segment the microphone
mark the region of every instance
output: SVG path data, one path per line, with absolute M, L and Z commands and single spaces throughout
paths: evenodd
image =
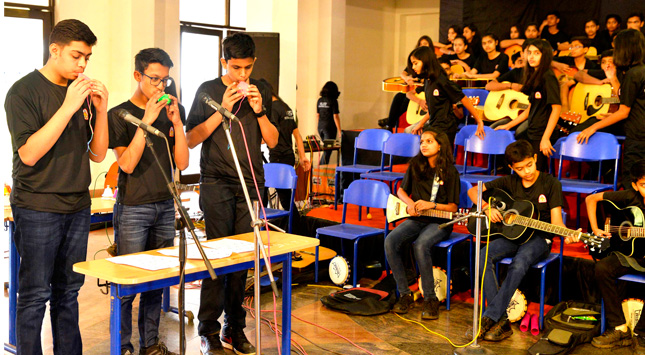
M 165 139 L 166 137 L 164 133 L 160 131 L 156 128 L 146 124 L 139 119 L 132 115 L 131 113 L 124 109 L 118 109 L 114 112 L 118 117 L 144 130 L 149 133 L 154 135 Z
M 215 110 L 219 112 L 223 116 L 227 118 L 231 121 L 240 122 L 238 118 L 232 113 L 226 109 L 224 108 L 218 103 L 211 98 L 207 93 L 203 92 L 198 95 L 199 96 L 199 100 L 203 102 Z

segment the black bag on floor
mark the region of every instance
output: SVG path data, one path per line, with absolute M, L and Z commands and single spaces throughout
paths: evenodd
M 600 305 L 571 301 L 568 301 L 559 303 L 549 311 L 545 317 L 544 328 L 541 334 L 541 339 L 527 350 L 531 355 L 559 355 L 568 353 L 580 344 L 590 342 L 592 339 L 600 334 Z
M 353 315 L 362 315 L 364 316 L 381 314 L 389 312 L 396 300 L 396 296 L 394 291 L 396 286 L 392 275 L 389 275 L 372 288 L 356 288 L 335 292 L 327 296 L 322 296 L 321 301 L 324 306 L 330 309 Z

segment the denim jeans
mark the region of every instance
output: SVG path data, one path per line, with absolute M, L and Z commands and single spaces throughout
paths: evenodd
M 505 313 L 511 299 L 526 273 L 531 265 L 544 258 L 549 254 L 552 245 L 543 237 L 536 233 L 529 241 L 521 245 L 502 237 L 490 242 L 488 249 L 488 259 L 486 265 L 486 248 L 483 246 L 480 253 L 480 278 L 484 270 L 486 271 L 483 289 L 488 303 L 484 315 L 496 322 L 500 320 Z M 509 265 L 506 278 L 500 288 L 495 271 L 495 263 L 507 257 L 513 257 L 513 262 Z
M 153 203 L 132 206 L 120 204 L 116 204 L 113 220 L 118 255 L 123 255 L 172 246 L 175 234 L 174 222 L 175 218 L 174 200 L 170 199 L 164 201 Z M 138 323 L 140 347 L 148 347 L 157 344 L 163 289 L 144 292 L 140 293 Z M 135 351 L 131 342 L 132 328 L 132 303 L 137 295 L 123 296 L 121 302 L 121 349 L 128 349 L 133 352 Z
M 436 223 L 430 223 L 408 219 L 395 228 L 385 239 L 385 250 L 388 262 L 390 266 L 397 285 L 397 289 L 400 295 L 411 293 L 406 276 L 402 253 L 408 249 L 403 247 L 411 242 L 415 242 L 413 248 L 415 258 L 418 265 L 422 283 L 422 290 L 424 294 L 424 300 L 437 299 L 434 287 L 433 266 L 431 254 L 431 250 L 432 246 L 448 237 L 452 231 L 451 227 L 440 229 Z
M 202 281 L 198 316 L 199 322 L 198 331 L 199 335 L 207 335 L 216 333 L 221 330 L 221 325 L 218 320 L 223 312 L 225 327 L 243 329 L 246 325 L 246 312 L 242 306 L 246 284 L 247 270 L 243 270 L 219 276 L 216 280 L 207 278 Z M 204 178 L 200 185 L 200 207 L 204 213 L 207 239 L 212 239 L 226 237 L 244 233 L 252 232 L 250 215 L 241 185 L 227 183 L 217 179 Z M 247 185 L 248 192 L 252 200 L 259 200 L 255 187 Z M 260 195 L 264 187 L 260 186 Z
M 47 302 L 49 301 L 53 340 L 54 354 L 82 354 L 82 341 L 79 327 L 78 292 L 84 282 L 84 275 L 74 272 L 72 268 L 74 263 L 85 261 L 87 252 L 87 245 L 90 223 L 90 207 L 75 213 L 65 214 L 35 211 L 11 205 L 15 225 L 14 242 L 21 259 L 17 305 L 17 316 L 16 329 L 18 354 L 42 354 L 41 337 L 41 329 Z

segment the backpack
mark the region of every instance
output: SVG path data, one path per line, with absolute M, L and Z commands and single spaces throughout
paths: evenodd
M 361 287 L 335 292 L 327 296 L 322 296 L 321 301 L 324 306 L 330 309 L 353 315 L 376 315 L 389 312 L 396 300 L 396 296 L 394 292 L 396 285 L 392 275 L 389 275 L 372 288 L 363 288 Z
M 600 335 L 601 305 L 571 301 L 567 301 L 559 303 L 548 312 L 545 318 L 544 328 L 541 334 L 541 339 L 527 350 L 531 355 L 555 355 L 566 354 L 573 350 L 577 345 L 589 342 L 595 337 Z

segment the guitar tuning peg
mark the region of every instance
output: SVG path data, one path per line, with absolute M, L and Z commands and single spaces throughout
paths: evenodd
M 589 250 L 591 251 L 595 251 L 595 248 L 593 247 Z

